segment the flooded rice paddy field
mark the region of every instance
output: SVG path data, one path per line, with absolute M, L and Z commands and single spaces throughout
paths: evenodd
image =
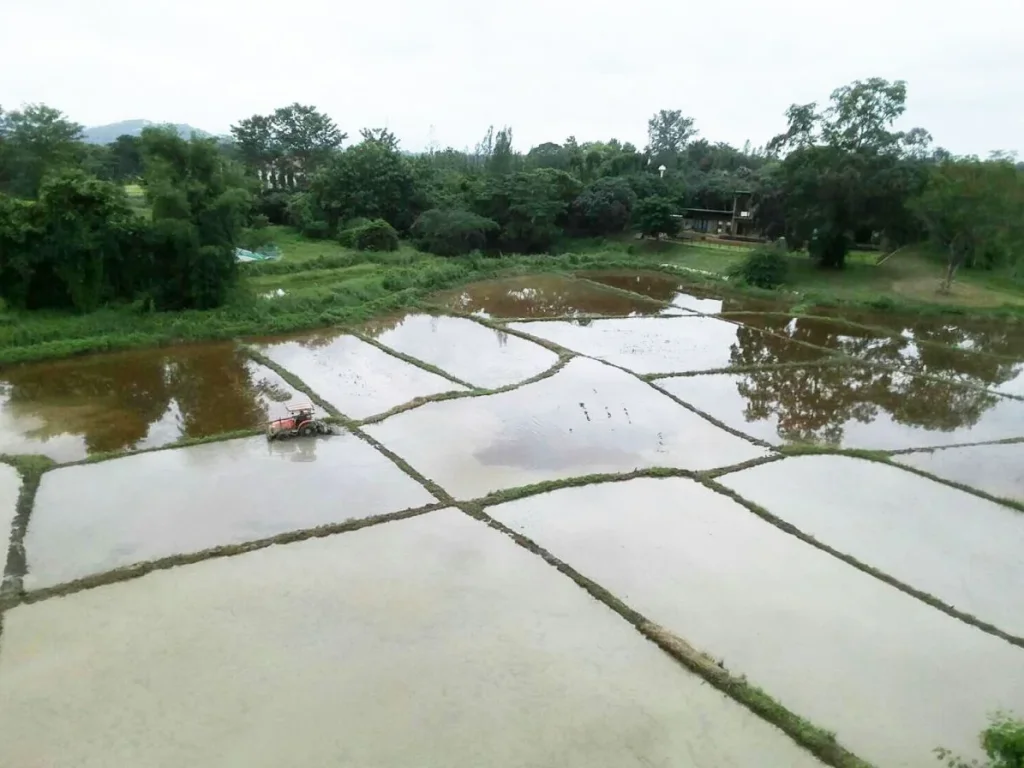
M 273 338 L 118 353 L 0 369 L 0 492 L 6 566 L 0 598 L 0 765 L 257 765 L 305 764 L 503 766 L 850 765 L 850 752 L 877 766 L 932 766 L 937 745 L 979 758 L 977 735 L 994 709 L 1024 712 L 1024 401 L 1024 334 L 1015 324 L 816 311 L 799 317 L 777 302 L 689 288 L 671 274 L 608 271 L 495 280 L 435 296 L 434 309 L 386 316 L 357 327 Z M 229 433 L 258 429 L 292 403 L 324 403 L 337 435 L 277 442 Z

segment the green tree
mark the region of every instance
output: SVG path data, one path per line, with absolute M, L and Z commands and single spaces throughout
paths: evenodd
M 35 197 L 38 193 L 44 177 L 47 173 L 75 164 L 81 155 L 82 126 L 67 119 L 61 111 L 42 104 L 30 104 L 19 110 L 5 112 L 0 108 L 0 190 L 20 197 Z
M 905 132 L 893 131 L 893 124 L 905 111 L 906 83 L 871 77 L 834 90 L 828 107 L 820 111 L 816 103 L 793 105 L 787 110 L 788 130 L 769 141 L 768 148 L 771 153 L 788 152 L 777 172 L 775 191 L 781 190 L 787 236 L 798 242 L 812 242 L 812 254 L 823 267 L 843 267 L 848 248 L 858 236 L 898 243 L 913 239 L 917 232 L 914 218 L 905 203 L 920 188 L 924 180 L 921 163 L 931 137 L 920 128 Z
M 568 173 L 545 168 L 502 176 L 488 176 L 477 181 L 469 193 L 476 214 L 495 221 L 501 228 L 498 243 L 500 249 L 530 253 L 546 251 L 560 235 L 567 223 L 570 205 L 580 191 L 579 181 Z
M 1019 274 L 1024 274 L 1024 173 L 1007 160 L 983 161 L 972 159 L 946 161 L 933 170 L 922 193 L 912 202 L 912 208 L 920 218 L 932 240 L 947 252 L 947 270 L 942 290 L 949 291 L 958 269 L 963 265 L 991 267 L 1015 267 Z
M 499 228 L 496 222 L 467 211 L 454 209 L 431 209 L 421 214 L 413 224 L 411 232 L 418 249 L 441 256 L 455 256 L 469 253 L 475 250 L 483 250 L 487 245 L 488 237 L 496 233 Z
M 215 140 L 195 137 L 186 142 L 171 130 L 148 128 L 141 133 L 147 195 L 154 211 L 150 244 L 154 257 L 153 294 L 158 305 L 167 308 L 208 308 L 222 304 L 237 274 L 235 249 L 246 223 L 252 199 L 240 167 L 228 160 L 219 152 Z
M 663 164 L 669 168 L 676 168 L 679 155 L 683 152 L 690 140 L 697 134 L 693 118 L 684 116 L 680 110 L 661 110 L 648 120 L 648 143 L 647 152 L 655 168 Z
M 422 189 L 418 187 L 410 162 L 396 149 L 378 140 L 364 140 L 359 144 L 333 156 L 313 178 L 310 186 L 311 198 L 333 232 L 340 224 L 352 218 L 383 219 L 400 231 L 408 230 L 419 211 L 429 207 L 423 199 Z
M 592 235 L 606 235 L 621 232 L 629 226 L 632 213 L 637 201 L 636 195 L 625 178 L 616 176 L 599 179 L 586 187 L 573 203 L 573 211 L 578 229 Z
M 634 219 L 642 236 L 658 238 L 662 235 L 674 235 L 678 230 L 680 224 L 674 214 L 676 209 L 671 200 L 665 197 L 654 196 L 638 201 L 635 210 Z
M 492 150 L 487 161 L 487 172 L 494 175 L 504 175 L 513 172 L 518 164 L 518 158 L 512 147 L 512 129 L 506 126 L 496 134 Z
M 121 187 L 92 177 L 77 168 L 49 174 L 43 183 L 38 200 L 30 201 L 0 196 L 0 295 L 12 305 L 27 308 L 71 308 L 81 311 L 93 310 L 107 300 L 131 297 L 145 279 L 146 256 L 142 243 L 144 222 L 135 216 Z

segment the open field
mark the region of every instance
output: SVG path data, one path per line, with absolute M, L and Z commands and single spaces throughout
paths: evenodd
M 461 768 L 544 764 L 554 754 L 572 768 L 711 765 L 926 766 L 939 745 L 978 758 L 977 736 L 992 709 L 1024 712 L 1024 474 L 1024 334 L 1016 323 L 876 312 L 813 316 L 786 311 L 791 301 L 693 286 L 662 272 L 616 268 L 578 256 L 572 274 L 523 274 L 417 294 L 418 306 L 315 332 L 118 352 L 0 368 L 0 521 L 9 533 L 0 603 L 0 764 L 72 766 L 120 762 L 215 765 L 226 749 L 250 766 L 330 763 L 343 754 L 364 764 L 398 768 L 423 758 Z M 301 399 L 316 402 L 339 431 L 334 436 L 267 443 L 261 424 Z M 371 262 L 333 269 L 340 282 L 372 281 Z

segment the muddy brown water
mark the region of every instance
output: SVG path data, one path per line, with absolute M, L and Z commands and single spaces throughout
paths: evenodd
M 539 318 L 585 315 L 633 316 L 656 315 L 665 312 L 665 308 L 657 303 L 607 290 L 586 281 L 555 274 L 540 274 L 474 283 L 457 290 L 443 292 L 432 297 L 431 302 L 449 309 L 497 318 Z
M 468 319 L 415 313 L 409 313 L 386 321 L 376 320 L 360 328 L 389 348 L 430 364 L 461 380 L 482 388 L 495 388 L 516 383 L 540 374 L 558 362 L 558 356 L 545 348 L 500 330 L 495 330 Z
M 895 450 L 1024 437 L 1024 402 L 950 381 L 935 380 L 857 365 L 814 365 L 801 367 L 657 379 L 656 385 L 741 432 L 776 444 L 784 442 L 804 442 L 855 448 Z
M 323 438 L 304 438 L 270 443 L 262 436 L 148 453 L 98 463 L 59 468 L 43 475 L 25 540 L 27 562 L 26 589 L 41 588 L 143 561 L 274 536 L 281 533 L 422 506 L 437 500 L 367 443 L 347 433 Z
M 772 312 L 784 311 L 793 301 L 783 299 L 775 300 L 749 296 L 692 284 L 678 277 L 661 272 L 617 270 L 589 270 L 578 272 L 578 276 L 606 285 L 640 294 L 655 300 L 668 302 L 678 307 L 708 314 L 741 311 Z
M 1018 637 L 1024 635 L 1024 513 L 887 464 L 843 456 L 800 456 L 729 474 L 718 481 L 814 538 L 956 608 Z M 1019 445 L 1018 456 L 1024 460 L 1024 445 Z
M 332 405 L 347 417 L 361 419 L 380 413 L 419 397 L 454 391 L 464 391 L 465 387 L 395 357 L 352 335 L 332 329 L 283 337 L 257 339 L 251 340 L 259 350 L 275 363 L 299 378 L 321 398 Z
M 814 767 L 820 763 L 783 733 L 689 672 L 563 575 L 501 534 L 455 510 L 441 510 L 417 518 L 151 574 L 134 580 L 13 609 L 4 616 L 0 709 L 0 764 L 7 766 L 194 766 L 198 768 L 308 766 L 511 768 L 557 764 L 569 768 L 642 768 L 685 765 Z
M 366 427 L 366 431 L 459 499 L 471 499 L 490 492 L 542 481 L 604 472 L 615 473 L 656 466 L 707 469 L 737 463 L 766 454 L 765 450 L 714 426 L 627 373 L 594 361 L 576 358 L 553 376 L 511 391 L 491 396 L 430 403 Z
M 162 446 L 182 438 L 194 438 L 261 426 L 268 419 L 283 415 L 285 405 L 296 400 L 296 394 L 277 374 L 247 358 L 231 344 L 221 343 L 145 349 L 12 366 L 0 371 L 0 453 L 39 453 L 60 461 L 77 460 L 95 453 Z
M 603 360 L 641 374 L 651 374 L 722 369 L 730 367 L 812 361 L 828 356 L 828 351 L 801 345 L 792 340 L 715 318 L 689 315 L 667 318 L 607 319 L 588 321 L 551 321 L 512 323 L 509 327 L 552 342 L 573 351 Z
M 682 636 L 810 722 L 835 732 L 840 743 L 877 766 L 933 766 L 933 748 L 944 745 L 970 758 L 980 757 L 977 735 L 994 709 L 1024 710 L 1024 650 L 947 615 L 770 525 L 730 499 L 687 479 L 635 480 L 560 490 L 488 508 L 489 514 L 540 545 L 653 621 Z

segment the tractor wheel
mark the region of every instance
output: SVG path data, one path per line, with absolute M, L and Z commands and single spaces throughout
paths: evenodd
M 300 429 L 299 434 L 304 437 L 313 436 L 316 432 L 315 427 L 311 424 L 306 424 Z

